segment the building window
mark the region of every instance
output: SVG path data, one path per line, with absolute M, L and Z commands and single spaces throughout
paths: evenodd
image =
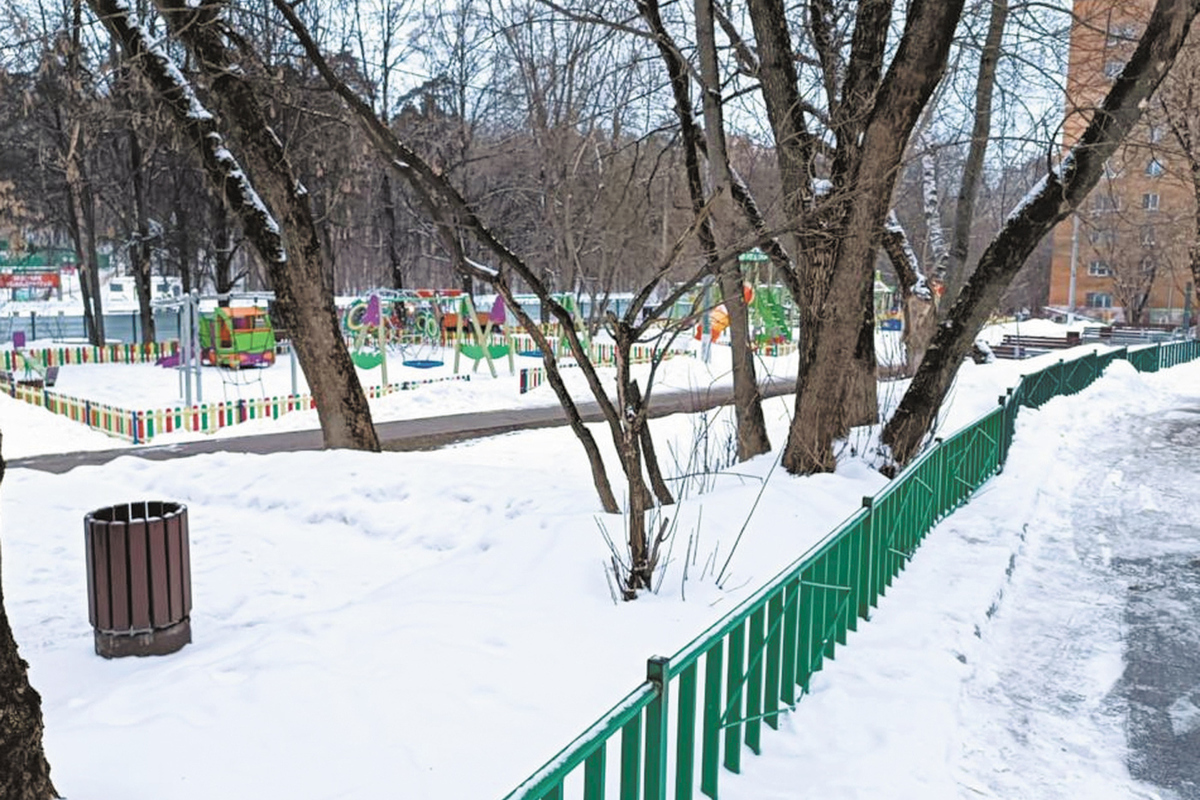
M 1088 234 L 1088 239 L 1090 243 L 1098 248 L 1111 248 L 1115 246 L 1116 242 L 1116 232 L 1111 228 L 1092 228 Z
M 1111 180 L 1119 176 L 1122 171 L 1114 165 L 1111 159 L 1109 159 L 1104 162 L 1104 174 L 1107 179 Z
M 1146 175 L 1152 177 L 1160 177 L 1164 171 L 1164 165 L 1156 158 L 1152 158 L 1147 164 L 1145 170 Z
M 1163 137 L 1163 126 L 1155 125 L 1149 128 L 1148 134 L 1149 142 L 1152 144 L 1159 143 Z
M 1086 306 L 1090 308 L 1112 308 L 1112 295 L 1108 293 L 1092 292 L 1086 293 Z
M 1112 275 L 1112 271 L 1107 262 L 1100 260 L 1094 260 L 1089 263 L 1088 268 L 1088 275 L 1096 277 L 1107 277 Z
M 1119 207 L 1119 198 L 1113 195 L 1105 193 L 1101 193 L 1094 196 L 1092 200 L 1093 211 L 1099 213 L 1116 211 Z
M 1159 208 L 1159 194 L 1155 193 L 1145 193 L 1142 197 L 1142 209 L 1149 211 L 1157 211 Z
M 1116 47 L 1137 41 L 1138 34 L 1137 27 L 1131 24 L 1116 25 L 1109 29 L 1107 36 L 1107 47 Z
M 1104 70 L 1104 75 L 1110 79 L 1115 79 L 1122 71 L 1124 67 L 1124 62 L 1119 60 L 1110 60 L 1105 63 Z
M 1145 226 L 1141 228 L 1140 235 L 1141 246 L 1148 247 L 1156 245 L 1156 234 L 1154 226 Z

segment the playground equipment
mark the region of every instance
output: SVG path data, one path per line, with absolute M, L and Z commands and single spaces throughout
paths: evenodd
M 903 315 L 900 294 L 883 280 L 881 272 L 876 270 L 873 290 L 874 294 L 874 306 L 876 325 L 879 330 L 901 331 L 903 327 Z
M 493 378 L 497 377 L 494 359 L 507 354 L 510 374 L 515 372 L 515 346 L 508 332 L 505 324 L 507 316 L 503 298 L 498 295 L 486 320 L 486 325 L 481 326 L 480 317 L 471 298 L 465 294 L 460 300 L 456 322 L 454 372 L 458 375 L 461 355 L 474 361 L 473 373 L 478 369 L 480 361 L 486 361 Z M 503 338 L 503 343 L 491 344 L 492 332 L 499 329 Z M 473 342 L 464 329 L 464 318 L 469 320 L 469 330 L 473 338 Z
M 697 326 L 695 340 L 702 340 L 705 333 L 705 327 L 709 335 L 709 342 L 714 343 L 718 340 L 721 334 L 729 326 L 729 317 L 727 308 L 723 302 L 712 308 L 706 319 L 707 325 L 702 324 Z M 743 294 L 746 304 L 750 308 L 755 296 L 755 289 L 749 284 L 743 284 Z
M 58 370 L 58 366 L 48 366 L 38 357 L 29 353 L 24 350 L 25 342 L 24 332 L 17 332 L 13 333 L 13 355 L 12 362 L 14 369 L 19 361 L 23 369 L 23 377 L 16 379 L 17 383 L 29 385 L 52 387 L 56 382 Z M 14 378 L 6 373 L 6 379 L 11 383 Z
M 551 294 L 552 298 L 567 311 L 572 321 L 572 325 L 580 342 L 586 350 L 588 346 L 588 328 L 584 321 L 577 302 L 575 296 L 568 292 Z M 552 342 L 555 355 L 559 357 L 570 356 L 571 352 L 568 338 L 560 323 L 556 321 L 548 325 L 543 325 L 542 330 Z M 541 358 L 544 353 L 531 342 L 527 349 L 516 350 L 518 356 Z
M 386 358 L 388 331 L 391 321 L 383 312 L 383 304 L 378 294 L 372 294 L 365 302 L 355 301 L 347 310 L 344 326 L 352 333 L 351 349 L 351 357 L 356 366 L 362 369 L 372 369 L 378 366 L 382 367 L 384 384 L 386 384 Z
M 245 307 L 218 307 L 212 313 L 200 313 L 199 335 L 202 363 L 236 369 L 254 366 L 271 366 L 275 361 L 276 340 L 270 317 L 265 309 L 255 306 Z
M 390 348 L 398 347 L 405 366 L 417 368 L 432 368 L 445 363 L 435 355 L 440 346 L 440 319 L 444 316 L 443 307 L 448 300 L 461 294 L 461 290 L 402 290 L 376 289 L 358 298 L 349 305 L 343 318 L 344 331 L 350 339 L 351 356 L 357 367 L 364 369 L 382 368 L 383 380 L 386 385 L 387 354 Z
M 785 288 L 776 286 L 759 286 L 753 293 L 750 307 L 754 332 L 754 337 L 756 345 L 779 344 L 792 341 L 792 326 L 789 319 L 788 309 L 790 300 Z

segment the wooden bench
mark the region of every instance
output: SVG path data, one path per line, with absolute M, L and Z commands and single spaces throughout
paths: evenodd
M 1079 332 L 1069 330 L 1064 337 L 1048 336 L 1033 336 L 1005 334 L 1000 345 L 1008 345 L 1046 350 L 1063 349 L 1077 346 L 1081 344 L 1081 336 Z
M 990 349 L 997 359 L 1024 359 L 1050 352 L 1050 350 L 1045 348 L 1038 348 L 1017 344 L 1007 344 L 991 345 Z

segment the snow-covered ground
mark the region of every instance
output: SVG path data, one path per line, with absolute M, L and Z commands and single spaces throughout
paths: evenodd
M 739 602 L 883 486 L 884 478 L 846 449 L 838 473 L 795 480 L 776 467 L 777 450 L 710 479 L 705 491 L 680 479 L 674 543 L 657 593 L 629 604 L 613 602 L 604 567 L 609 555 L 602 528 L 619 541 L 622 519 L 600 513 L 583 452 L 566 429 L 542 429 L 418 453 L 310 452 L 266 456 L 214 454 L 164 462 L 127 458 L 58 475 L 12 468 L 4 479 L 1 510 L 5 602 L 46 714 L 46 745 L 58 791 L 70 798 L 417 798 L 497 800 L 643 679 L 647 656 L 671 653 Z M 1084 393 L 1023 414 L 1006 472 L 933 534 L 869 624 L 861 627 L 786 725 L 792 734 L 765 733 L 765 757 L 747 758 L 744 777 L 723 776 L 722 797 L 959 797 L 1144 796 L 1123 767 L 1121 728 L 1099 712 L 1030 733 L 1070 739 L 1071 791 L 1057 792 L 1062 764 L 1041 757 L 1010 766 L 1012 786 L 991 780 L 1014 746 L 1004 724 L 1014 712 L 986 691 L 1030 631 L 1006 629 L 1005 612 L 986 617 L 1014 553 L 1031 547 L 1021 534 L 1049 526 L 1074 485 L 1069 477 L 1092 467 L 1086 442 L 1113 427 L 1136 434 L 1137 414 L 1195 399 L 1199 365 L 1140 376 L 1119 362 L 1106 380 Z M 190 508 L 194 643 L 167 657 L 107 661 L 94 655 L 86 602 L 82 518 L 87 511 L 120 502 L 156 498 L 180 501 Z M 546 386 L 522 397 L 509 376 L 431 385 L 372 403 L 377 420 L 552 401 Z M 0 395 L 0 428 L 7 457 L 117 444 L 67 421 Z M 995 407 L 996 397 L 1039 362 L 965 364 L 943 424 L 948 431 Z M 711 454 L 722 451 L 733 429 L 727 412 L 659 419 L 652 423 L 669 474 L 697 471 L 685 457 L 707 430 Z M 1081 695 L 1101 698 L 1119 670 L 1119 646 L 1108 627 L 1095 626 L 1096 657 L 1070 661 Z M 154 391 L 133 372 L 111 379 L 106 366 L 63 370 L 84 394 L 110 386 L 130 399 Z M 691 357 L 668 362 L 664 383 L 687 388 L 729 378 Z M 766 402 L 772 442 L 783 444 L 791 398 Z M 724 562 L 747 518 L 746 532 L 730 560 L 731 577 L 719 588 L 703 564 Z M 297 415 L 233 429 L 239 434 L 303 424 Z M 690 543 L 700 557 L 684 582 L 680 554 Z M 882 402 L 896 403 L 903 384 L 888 384 Z

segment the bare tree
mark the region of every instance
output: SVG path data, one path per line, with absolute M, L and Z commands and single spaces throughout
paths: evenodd
M 1009 12 L 1009 0 L 990 0 L 990 10 L 987 31 L 981 48 L 976 85 L 973 123 L 968 154 L 964 164 L 955 207 L 953 235 L 945 266 L 947 289 L 947 301 L 953 300 L 967 275 L 970 235 L 977 197 L 983 178 L 985 154 L 990 136 L 993 110 L 992 103 L 996 82 L 997 68 L 1001 53 L 1002 40 Z
M 166 54 L 146 40 L 144 29 L 135 26 L 119 0 L 89 0 L 94 11 L 173 117 L 176 124 L 199 152 L 210 181 L 241 221 L 244 231 L 268 266 L 280 313 L 291 334 L 316 403 L 326 446 L 378 450 L 379 445 L 365 397 L 341 334 L 331 295 L 324 280 L 321 248 L 303 186 L 297 181 L 281 143 L 263 114 L 260 98 L 247 79 L 246 71 L 234 61 L 221 36 L 221 6 L 206 4 L 197 7 L 163 2 L 161 7 L 171 30 L 187 44 L 212 80 L 212 91 L 233 119 L 259 179 L 273 205 L 283 209 L 281 228 L 228 148 L 212 117 Z
M 833 443 L 854 425 L 876 421 L 873 286 L 875 260 L 898 172 L 910 136 L 945 67 L 962 3 L 916 2 L 907 7 L 902 30 L 894 50 L 887 45 L 894 20 L 890 2 L 860 3 L 848 31 L 847 10 L 828 2 L 810 3 L 806 29 L 824 98 L 823 107 L 815 108 L 801 97 L 788 13 L 782 0 L 750 0 L 749 11 L 758 47 L 758 74 L 777 153 L 786 215 L 795 222 L 802 327 L 800 376 L 795 410 L 782 463 L 794 474 L 834 469 Z M 821 165 L 827 165 L 829 190 L 817 191 Z M 816 135 L 814 124 L 829 131 L 829 137 Z
M 627 515 L 629 563 L 617 567 L 625 598 L 631 599 L 651 586 L 662 538 L 660 531 L 647 530 L 648 513 L 654 501 L 664 505 L 674 501 L 659 472 L 647 426 L 651 388 L 657 363 L 653 364 L 645 390 L 631 377 L 631 348 L 649 335 L 656 317 L 643 314 L 646 302 L 709 215 L 710 206 L 700 209 L 663 262 L 657 265 L 651 279 L 639 289 L 623 316 L 608 315 L 607 327 L 616 342 L 617 385 L 616 400 L 610 397 L 577 333 L 571 316 L 525 260 L 506 246 L 479 217 L 471 205 L 448 180 L 381 123 L 368 104 L 335 75 L 303 24 L 284 0 L 277 0 L 276 7 L 288 20 L 308 56 L 333 89 L 341 96 L 380 152 L 420 198 L 427 215 L 436 223 L 444 245 L 458 269 L 495 287 L 540 347 L 551 385 L 564 408 L 570 425 L 587 452 L 596 486 L 607 511 L 617 510 L 599 451 L 559 373 L 554 347 L 514 294 L 511 283 L 517 278 L 532 289 L 543 308 L 548 308 L 561 327 L 569 347 L 609 427 L 629 489 Z M 671 308 L 711 271 L 707 262 L 671 289 L 660 308 Z M 459 231 L 468 233 L 499 263 L 497 268 L 486 267 L 466 256 Z M 737 250 L 722 254 L 721 258 L 736 259 Z M 677 335 L 681 326 L 656 335 Z
M 654 37 L 667 70 L 674 99 L 674 109 L 679 122 L 689 194 L 693 213 L 698 215 L 710 200 L 706 197 L 701 174 L 701 153 L 706 151 L 713 202 L 729 209 L 735 183 L 726 146 L 722 89 L 715 39 L 715 12 L 711 0 L 697 0 L 695 5 L 697 38 L 700 64 L 700 89 L 705 126 L 702 130 L 693 117 L 690 75 L 678 45 L 672 39 L 663 21 L 657 0 L 640 0 L 639 9 Z M 748 305 L 743 294 L 743 278 L 737 261 L 720 258 L 714 226 L 706 217 L 698 229 L 699 240 L 711 270 L 717 279 L 729 318 L 737 427 L 738 459 L 745 460 L 770 450 L 756 377 L 750 338 Z M 749 195 L 738 181 L 742 196 Z
M 1193 297 L 1192 308 L 1200 308 L 1200 46 L 1190 41 L 1169 74 L 1160 92 L 1155 117 L 1165 122 L 1174 144 L 1171 155 L 1181 162 L 1182 168 L 1174 171 L 1190 187 L 1193 213 L 1192 232 L 1186 258 L 1190 272 Z

